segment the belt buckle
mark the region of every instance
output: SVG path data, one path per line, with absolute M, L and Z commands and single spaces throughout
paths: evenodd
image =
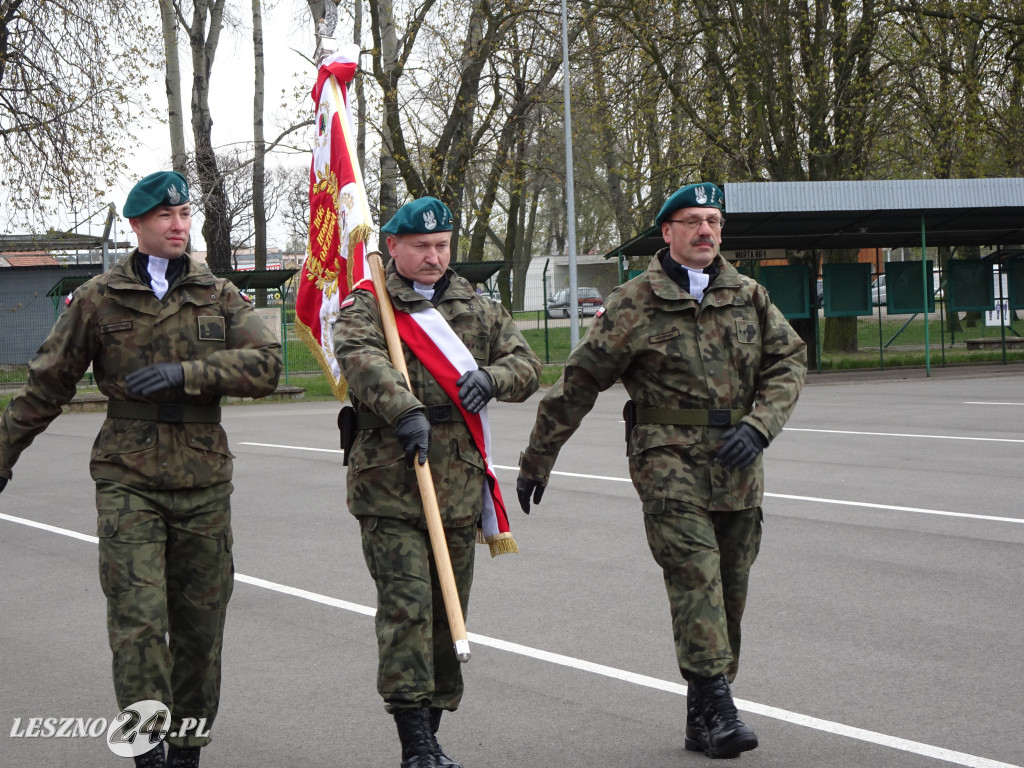
M 158 404 L 158 419 L 160 422 L 173 423 L 182 423 L 184 420 L 184 414 L 183 405 L 171 403 Z
M 428 407 L 429 417 L 429 421 L 432 423 L 439 423 L 450 422 L 452 419 L 452 406 L 448 404 L 443 405 L 437 405 Z
M 727 409 L 711 409 L 708 413 L 708 425 L 712 427 L 726 427 L 730 426 L 731 418 L 731 412 Z

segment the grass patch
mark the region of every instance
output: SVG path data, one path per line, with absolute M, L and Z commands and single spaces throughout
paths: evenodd
M 570 329 L 567 325 L 558 327 L 540 328 L 519 328 L 533 350 L 545 364 L 564 362 L 568 357 L 571 350 L 570 341 Z M 581 327 L 580 334 L 581 340 L 586 332 L 586 327 Z
M 543 367 L 540 379 L 541 386 L 549 386 L 555 383 L 561 376 L 565 366 L 558 364 L 550 364 Z
M 919 316 L 907 315 L 900 316 L 890 315 L 880 319 L 876 316 L 858 318 L 857 329 L 858 349 L 878 349 L 880 343 L 888 348 L 907 346 L 923 346 L 925 342 L 925 320 Z M 948 323 L 940 323 L 938 316 L 930 316 L 928 324 L 929 345 L 935 347 L 957 345 L 962 345 L 967 339 L 999 339 L 1001 335 L 1000 327 L 985 326 L 981 321 L 972 326 L 963 325 L 960 331 L 951 334 Z M 1024 334 L 1024 327 L 1020 321 L 1016 321 L 1016 326 L 1006 327 L 1006 335 L 1009 337 Z M 821 330 L 823 334 L 827 319 L 821 322 Z

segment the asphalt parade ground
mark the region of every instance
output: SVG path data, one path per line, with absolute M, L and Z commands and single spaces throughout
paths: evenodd
M 753 572 L 735 697 L 762 745 L 733 763 L 757 768 L 1024 767 L 1024 514 L 1021 477 L 1024 457 L 1024 395 L 1020 368 L 964 374 L 911 372 L 860 377 L 812 376 L 786 430 L 767 451 L 764 540 Z M 708 757 L 684 751 L 685 690 L 676 665 L 664 584 L 647 548 L 638 500 L 628 478 L 620 413 L 625 391 L 618 387 L 606 393 L 565 448 L 541 504 L 526 518 L 514 502 L 515 465 L 532 426 L 540 393 L 523 405 L 491 405 L 495 460 L 521 553 L 491 559 L 481 546 L 467 622 L 472 650 L 462 708 L 443 720 L 438 739 L 465 768 L 547 767 L 648 768 L 709 765 Z M 336 402 L 228 406 L 223 419 L 236 457 L 233 513 L 236 584 L 227 619 L 221 711 L 201 764 L 210 768 L 330 766 L 398 768 L 397 733 L 375 690 L 374 588 L 361 555 L 357 524 L 347 511 L 336 425 Z M 93 490 L 87 460 L 102 414 L 64 414 L 25 452 L 0 502 L 0 767 L 131 765 L 110 751 L 105 738 L 25 736 L 30 718 L 114 718 L 104 601 L 98 583 Z

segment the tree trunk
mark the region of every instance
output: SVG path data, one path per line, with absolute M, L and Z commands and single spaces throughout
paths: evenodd
M 184 134 L 180 68 L 178 53 L 177 24 L 173 0 L 159 0 L 165 59 L 165 87 L 168 104 L 168 124 L 170 137 L 172 169 L 183 175 L 187 175 L 187 158 Z
M 817 322 L 816 309 L 814 309 L 812 318 L 806 319 L 795 318 L 789 322 L 804 341 L 807 347 L 807 362 L 809 370 L 816 370 L 818 365 L 817 354 Z M 807 266 L 813 306 L 816 293 L 814 288 L 819 270 L 819 257 L 817 252 L 812 250 L 792 251 L 787 254 L 789 264 L 802 264 Z
M 516 144 L 512 161 L 513 172 L 510 184 L 506 231 L 504 243 L 504 264 L 499 273 L 499 285 L 502 303 L 507 307 L 512 308 L 512 295 L 509 295 L 510 285 L 509 277 L 513 270 L 523 237 L 522 227 L 526 178 L 525 159 L 527 140 L 526 134 L 521 134 Z
M 253 121 L 254 155 L 252 178 L 252 197 L 254 232 L 254 265 L 256 270 L 265 270 L 267 265 L 267 228 L 265 202 L 265 181 L 264 95 L 264 60 L 261 0 L 252 0 L 252 13 L 254 56 L 254 98 Z M 266 290 L 262 289 L 257 292 L 256 301 L 258 306 L 266 306 Z
M 830 317 L 824 319 L 824 331 L 822 343 L 822 352 L 835 352 L 839 353 L 854 352 L 858 349 L 857 329 L 858 317 Z M 823 261 L 829 263 L 857 263 L 859 250 L 855 249 L 828 250 L 824 254 Z M 812 288 L 812 302 L 816 296 L 816 289 Z M 813 273 L 816 282 L 817 269 Z
M 633 219 L 625 198 L 619 167 L 625 164 L 620 152 L 618 132 L 609 118 L 600 121 L 602 156 L 606 174 L 610 206 L 615 217 L 619 243 L 633 236 Z M 588 16 L 585 23 L 587 33 L 586 40 L 591 56 L 591 65 L 594 75 L 592 85 L 599 110 L 611 113 L 606 85 L 606 77 L 602 63 L 601 48 L 597 32 L 594 27 L 592 18 Z
M 206 0 L 196 0 L 189 32 L 193 63 L 192 124 L 195 143 L 196 169 L 203 195 L 202 206 L 204 221 L 202 229 L 207 248 L 207 263 L 214 272 L 231 270 L 230 219 L 228 213 L 228 204 L 223 175 L 218 165 L 212 142 L 212 118 L 209 106 L 209 93 L 210 77 L 223 21 L 224 0 L 216 0 L 211 4 Z
M 358 70 L 353 84 L 356 95 L 356 149 L 357 161 L 365 176 L 366 165 L 365 160 L 366 130 L 366 100 L 362 77 Z M 353 40 L 357 46 L 361 46 L 363 5 L 362 0 L 354 0 L 353 13 L 354 13 Z
M 379 56 L 373 56 L 373 66 L 374 76 L 383 91 L 383 150 L 380 154 L 379 216 L 381 225 L 387 222 L 398 209 L 398 194 L 397 183 L 400 177 L 399 157 L 405 155 L 403 146 L 398 144 L 402 139 L 397 89 L 402 71 L 399 44 L 395 27 L 393 3 L 389 0 L 370 3 L 371 27 L 375 51 L 379 51 Z M 380 249 L 387 255 L 386 243 L 382 239 Z M 416 194 L 419 190 L 409 190 Z
M 958 312 L 948 312 L 948 303 L 943 301 L 943 311 L 945 315 L 946 329 L 954 341 L 957 334 L 962 334 L 963 330 Z M 952 259 L 953 254 L 952 249 L 948 246 L 941 246 L 937 249 L 938 261 L 938 267 L 942 276 L 946 277 L 949 263 Z M 948 298 L 948 290 L 944 290 L 943 296 Z
M 974 328 L 983 325 L 984 319 L 983 313 L 978 311 L 965 312 L 964 322 L 964 326 Z M 980 246 L 959 246 L 960 254 L 963 259 L 977 260 L 981 258 Z

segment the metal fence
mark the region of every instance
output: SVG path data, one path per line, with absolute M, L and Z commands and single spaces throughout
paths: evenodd
M 949 312 L 939 277 L 934 309 L 927 314 L 891 311 L 884 296 L 873 295 L 872 315 L 852 318 L 832 318 L 817 295 L 809 329 L 801 326 L 801 333 L 813 342 L 812 367 L 822 370 L 842 368 L 883 368 L 913 365 L 939 365 L 1024 360 L 1024 320 L 1001 299 L 993 312 Z M 48 332 L 64 304 L 38 292 L 0 290 L 0 379 L 0 389 L 20 386 L 25 380 L 27 361 Z M 512 310 L 514 320 L 542 361 L 549 364 L 562 364 L 570 353 L 570 320 L 560 292 L 567 287 L 567 280 L 539 271 L 525 282 L 520 309 Z M 277 303 L 285 349 L 284 383 L 294 384 L 303 377 L 322 373 L 314 357 L 296 333 L 294 325 L 294 289 L 286 291 L 284 303 Z M 601 303 L 620 278 L 614 263 L 584 272 L 578 281 L 580 337 L 585 333 Z M 843 322 L 848 340 L 851 324 L 855 326 L 855 348 L 837 352 L 830 349 L 829 335 Z M 491 283 L 478 286 L 479 293 L 499 299 L 501 292 Z M 792 320 L 797 326 L 809 320 Z M 879 275 L 872 274 L 875 286 Z

